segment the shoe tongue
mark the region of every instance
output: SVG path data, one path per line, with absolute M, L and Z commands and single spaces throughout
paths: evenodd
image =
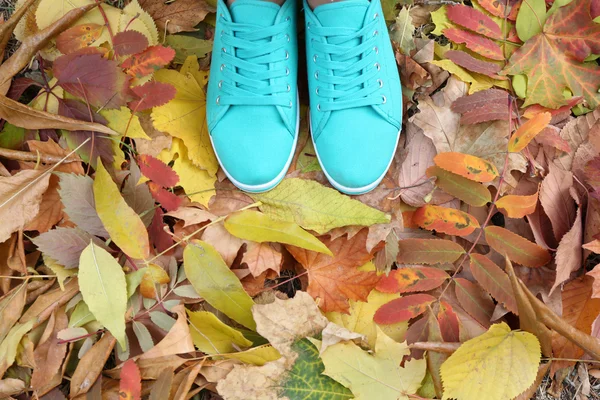
M 278 4 L 272 2 L 261 0 L 235 0 L 231 6 L 229 7 L 233 22 L 249 24 L 260 26 L 272 26 L 281 8 Z
M 322 25 L 328 27 L 343 27 L 359 29 L 362 28 L 365 19 L 365 15 L 370 4 L 369 0 L 344 0 L 317 6 L 314 10 L 314 14 Z

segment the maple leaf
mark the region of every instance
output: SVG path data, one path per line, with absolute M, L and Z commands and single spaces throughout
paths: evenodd
M 159 45 L 149 47 L 142 52 L 131 56 L 122 63 L 121 67 L 125 69 L 127 74 L 136 78 L 140 78 L 150 74 L 162 68 L 170 63 L 173 59 L 175 55 L 175 51 L 171 47 L 166 47 Z
M 547 19 L 542 32 L 531 38 L 511 56 L 509 63 L 503 72 L 510 75 L 527 74 L 527 95 L 524 105 L 539 104 L 551 108 L 558 108 L 566 104 L 567 100 L 563 95 L 563 90 L 568 89 L 576 96 L 583 96 L 590 107 L 594 108 L 600 105 L 600 94 L 596 91 L 600 85 L 600 67 L 594 62 L 583 62 L 589 55 L 600 53 L 600 25 L 594 23 L 590 14 L 591 0 L 581 0 L 572 2 L 553 13 Z
M 372 254 L 366 250 L 366 242 L 369 230 L 364 229 L 350 239 L 343 237 L 331 241 L 323 240 L 325 244 L 333 253 L 333 257 L 324 254 L 311 251 L 292 246 L 286 246 L 295 259 L 307 270 L 309 281 L 307 292 L 315 298 L 321 299 L 319 305 L 324 312 L 336 311 L 348 313 L 350 307 L 348 300 L 355 300 L 366 301 L 368 295 L 380 279 L 374 271 L 368 272 L 361 271 L 357 268 L 363 265 L 372 258 Z

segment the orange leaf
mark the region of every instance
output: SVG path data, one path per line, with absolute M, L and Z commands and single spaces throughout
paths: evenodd
M 443 239 L 405 239 L 399 241 L 399 252 L 397 258 L 397 262 L 405 264 L 430 264 L 443 263 L 447 262 L 451 263 L 457 260 L 465 251 L 462 246 L 452 241 Z
M 140 292 L 144 298 L 148 298 L 155 299 L 157 295 L 156 290 L 156 284 L 165 284 L 170 282 L 170 278 L 166 271 L 162 268 L 155 264 L 151 263 L 147 265 L 147 269 L 142 278 L 140 285 Z
M 544 113 L 537 114 L 518 128 L 511 138 L 508 144 L 508 152 L 518 152 L 524 149 L 531 141 L 534 137 L 547 127 L 553 116 L 548 112 L 542 112 Z
M 426 291 L 439 287 L 445 280 L 450 278 L 446 272 L 438 268 L 426 267 L 420 267 L 416 268 L 401 268 L 391 271 L 387 277 L 383 277 L 377 284 L 376 289 L 385 293 L 400 293 Z
M 388 325 L 404 321 L 407 321 L 420 315 L 426 311 L 428 305 L 436 301 L 436 298 L 427 294 L 415 294 L 402 297 L 391 301 L 383 305 L 375 312 L 373 320 L 378 324 Z
M 456 209 L 431 205 L 427 205 L 416 210 L 413 216 L 413 222 L 417 224 L 422 228 L 452 235 L 466 236 L 472 233 L 476 228 L 480 227 L 479 222 L 472 216 L 466 213 Z
M 139 368 L 133 360 L 130 359 L 123 364 L 120 376 L 121 377 L 119 391 L 119 399 L 128 400 L 140 400 L 141 396 L 141 376 Z
M 100 36 L 104 27 L 105 26 L 93 23 L 89 24 L 84 24 L 75 26 L 61 33 L 56 39 L 56 45 L 59 51 L 64 54 L 68 54 L 85 47 L 91 46 Z
M 349 240 L 345 236 L 332 240 L 322 240 L 333 253 L 333 257 L 293 246 L 286 246 L 294 258 L 307 270 L 309 283 L 307 291 L 313 298 L 318 299 L 320 308 L 325 312 L 335 311 L 349 313 L 349 299 L 353 300 L 366 301 L 369 294 L 380 279 L 376 272 L 367 272 L 361 271 L 357 268 L 363 265 L 374 257 L 366 248 L 366 242 L 368 234 L 368 229 L 363 229 Z M 373 253 L 379 249 L 377 247 L 372 250 Z
M 456 314 L 453 310 L 450 304 L 444 301 L 440 301 L 440 306 L 437 314 L 437 318 L 443 340 L 446 342 L 460 342 L 459 332 L 460 332 L 458 316 Z
M 490 296 L 482 290 L 480 286 L 470 281 L 463 278 L 455 278 L 455 294 L 460 304 L 465 311 L 478 322 L 485 327 L 489 327 L 495 306 Z
M 169 64 L 175 56 L 175 50 L 169 47 L 166 47 L 159 45 L 149 47 L 142 52 L 134 55 L 125 60 L 121 65 L 130 76 L 138 78 L 148 75 L 161 68 Z
M 514 195 L 508 195 L 503 197 L 496 202 L 496 207 L 505 210 L 509 218 L 522 218 L 527 215 L 531 214 L 535 211 L 538 200 L 538 194 L 537 190 L 535 194 L 526 196 Z
M 488 161 L 472 155 L 454 152 L 445 152 L 435 156 L 434 161 L 437 166 L 451 172 L 477 182 L 492 182 L 498 175 L 497 167 Z
M 531 267 L 540 267 L 548 263 L 551 259 L 550 253 L 536 244 L 504 228 L 496 226 L 489 226 L 485 228 L 485 236 L 486 240 L 491 247 L 502 255 L 506 254 L 509 259 L 524 266 Z
M 456 174 L 447 171 L 439 167 L 433 166 L 427 169 L 426 173 L 428 177 L 436 176 L 435 184 L 447 193 L 461 200 L 470 205 L 478 207 L 483 206 L 492 200 L 490 192 L 485 186 Z
M 479 254 L 471 254 L 470 268 L 473 275 L 480 285 L 486 290 L 499 302 L 503 303 L 508 310 L 518 315 L 518 309 L 516 301 L 508 275 L 502 269 L 489 259 L 483 255 Z

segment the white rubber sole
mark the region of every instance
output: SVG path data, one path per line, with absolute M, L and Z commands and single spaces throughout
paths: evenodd
M 299 134 L 300 118 L 299 111 L 300 113 L 299 96 L 298 97 L 298 106 L 296 130 L 291 152 L 284 167 L 275 178 L 268 182 L 258 185 L 250 185 L 244 184 L 234 179 L 224 166 L 215 150 L 215 155 L 223 171 L 229 180 L 238 188 L 243 191 L 251 193 L 262 193 L 271 190 L 281 182 L 287 173 L 295 154 Z M 211 141 L 211 145 L 215 148 L 212 138 L 212 135 L 208 134 Z
M 393 154 L 383 174 L 373 182 L 362 187 L 354 188 L 345 186 L 339 183 L 332 178 L 327 171 L 319 155 L 312 131 L 312 122 L 310 118 L 310 113 L 308 113 L 308 119 L 309 123 L 311 140 L 319 163 L 326 177 L 331 185 L 339 191 L 349 195 L 360 195 L 365 194 L 375 189 L 381 182 L 387 173 L 395 157 L 395 155 L 399 141 L 401 130 L 398 133 Z

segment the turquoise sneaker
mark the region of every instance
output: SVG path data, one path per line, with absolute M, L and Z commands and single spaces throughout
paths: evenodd
M 218 0 L 217 17 L 210 75 L 207 94 L 207 122 L 211 140 L 218 160 L 227 177 L 239 188 L 248 192 L 262 192 L 272 189 L 283 179 L 292 161 L 297 140 L 299 123 L 299 110 L 297 96 L 297 74 L 296 5 L 294 0 L 288 0 L 282 5 L 260 0 L 237 0 L 228 8 L 223 0 Z
M 356 195 L 371 191 L 381 182 L 393 160 L 400 134 L 402 117 L 402 98 L 400 81 L 396 62 L 382 10 L 380 0 L 347 0 L 321 5 L 312 10 L 304 0 L 306 23 L 306 40 L 309 88 L 310 92 L 310 121 L 313 143 L 321 166 L 330 183 L 337 189 L 347 194 Z

